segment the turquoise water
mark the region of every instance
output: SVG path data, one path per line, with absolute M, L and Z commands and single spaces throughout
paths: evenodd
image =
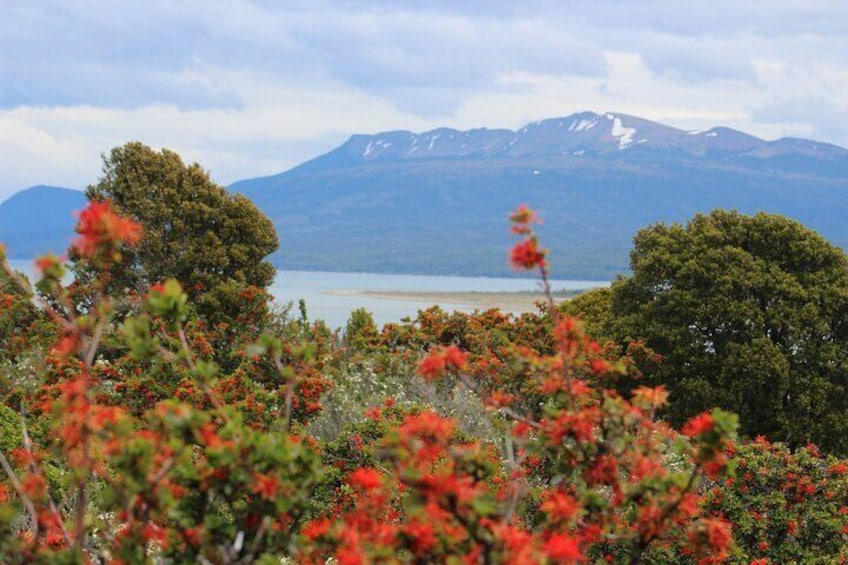
M 362 307 L 372 312 L 375 320 L 380 324 L 397 321 L 406 316 L 414 316 L 418 310 L 433 305 L 429 303 L 358 296 L 357 292 L 366 291 L 453 292 L 492 292 L 531 291 L 540 289 L 538 280 L 511 278 L 441 276 L 291 271 L 279 271 L 270 291 L 280 303 L 295 302 L 294 314 L 297 314 L 297 300 L 304 299 L 310 319 L 322 319 L 334 328 L 344 326 L 351 310 Z M 551 282 L 554 289 L 585 289 L 609 285 L 607 281 L 556 280 Z M 34 270 L 31 261 L 10 261 L 12 267 L 32 277 Z M 474 308 L 447 304 L 442 306 L 448 310 L 473 311 Z

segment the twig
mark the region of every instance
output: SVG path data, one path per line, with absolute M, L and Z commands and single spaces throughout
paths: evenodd
M 38 539 L 39 525 L 38 514 L 32 501 L 24 491 L 22 486 L 17 476 L 3 453 L 0 451 L 0 463 L 10 480 L 23 505 L 31 517 L 34 525 L 34 537 Z
M 291 378 L 286 378 L 286 391 L 284 401 L 284 418 L 286 425 L 286 431 L 290 431 L 291 427 L 292 408 L 294 389 L 294 384 Z M 281 376 L 283 375 L 284 369 L 280 355 L 276 354 L 273 358 L 274 364 Z
M 535 429 L 542 430 L 543 426 L 539 423 L 520 414 L 511 408 L 504 406 L 497 409 L 504 414 L 515 420 L 525 424 Z M 483 400 L 485 400 L 485 396 L 481 390 L 464 374 L 459 374 L 459 379 L 466 387 Z
M 30 471 L 35 473 L 47 482 L 42 471 L 35 461 L 32 446 L 33 445 L 26 423 L 26 414 L 25 407 L 22 407 L 21 421 L 22 425 L 22 436 L 24 448 L 28 455 Z M 63 522 L 62 517 L 55 502 L 48 492 L 47 496 L 49 509 L 59 527 L 67 546 L 71 546 L 71 540 Z

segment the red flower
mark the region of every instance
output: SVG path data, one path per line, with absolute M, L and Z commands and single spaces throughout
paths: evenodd
M 337 561 L 342 565 L 362 565 L 367 562 L 365 557 L 361 551 L 357 548 L 351 548 L 343 547 L 338 550 L 335 556 Z
M 198 432 L 204 444 L 213 448 L 220 446 L 222 444 L 222 440 L 215 430 L 215 427 L 212 423 L 208 422 L 202 425 L 198 430 Z
M 443 356 L 445 361 L 446 367 L 460 370 L 464 368 L 467 362 L 467 354 L 462 351 L 454 345 L 452 345 L 443 350 Z
M 256 473 L 254 476 L 255 482 L 253 486 L 253 492 L 259 495 L 266 500 L 272 500 L 277 496 L 280 486 L 280 482 L 277 476 Z
M 719 558 L 723 558 L 727 555 L 727 551 L 732 541 L 732 536 L 729 523 L 721 519 L 711 518 L 706 518 L 702 524 L 702 528 L 693 532 L 690 535 L 691 540 L 697 544 L 699 541 L 705 542 L 709 551 Z
M 710 413 L 704 412 L 694 417 L 685 424 L 681 431 L 685 435 L 689 437 L 693 437 L 713 430 L 714 422 Z
M 794 520 L 789 520 L 787 524 L 787 534 L 791 536 L 792 536 L 796 535 L 797 531 L 797 522 Z
M 61 266 L 62 262 L 60 258 L 54 255 L 47 255 L 36 258 L 35 263 L 36 268 L 43 274 L 50 270 Z
M 76 334 L 66 334 L 53 346 L 52 351 L 55 354 L 60 357 L 66 357 L 76 352 L 79 346 L 79 336 Z
M 323 536 L 328 532 L 332 524 L 331 520 L 327 518 L 318 518 L 311 521 L 304 526 L 301 533 L 309 540 L 314 540 Z
M 547 251 L 539 248 L 535 238 L 531 238 L 516 244 L 512 249 L 510 255 L 510 260 L 513 266 L 517 269 L 532 269 L 538 266 L 544 268 L 546 265 L 545 256 Z
M 349 475 L 347 482 L 352 486 L 360 488 L 364 490 L 370 490 L 378 488 L 382 483 L 382 476 L 378 471 L 372 468 L 358 468 Z
M 574 537 L 567 534 L 555 534 L 545 543 L 544 548 L 545 552 L 553 559 L 560 561 L 580 561 L 585 558 L 580 550 L 578 540 Z
M 596 375 L 601 375 L 609 371 L 611 367 L 609 363 L 601 358 L 590 359 L 589 364 L 591 372 Z
M 151 285 L 149 289 L 149 293 L 152 294 L 164 294 L 167 292 L 163 283 L 156 283 L 152 285 Z
M 494 407 L 500 407 L 507 406 L 515 400 L 514 395 L 501 391 L 494 391 L 486 400 L 487 405 Z
M 541 504 L 540 509 L 544 512 L 554 521 L 569 521 L 574 517 L 580 506 L 577 500 L 573 497 L 567 494 L 560 492 L 554 492 L 547 496 L 546 500 Z
M 828 474 L 835 475 L 839 476 L 848 474 L 848 463 L 844 461 L 831 465 L 828 469 Z
M 195 546 L 200 545 L 201 540 L 202 530 L 198 527 L 193 528 L 189 528 L 182 532 L 184 538 L 190 545 Z
M 413 552 L 417 555 L 422 555 L 434 547 L 437 542 L 434 532 L 433 527 L 429 524 L 417 521 L 412 521 L 404 528 L 406 535 L 410 538 Z
M 110 203 L 105 201 L 90 202 L 87 208 L 80 212 L 78 224 L 76 230 L 81 236 L 75 240 L 74 245 L 82 255 L 93 257 L 105 246 L 115 246 L 122 244 L 131 246 L 137 244 L 142 236 L 141 226 L 131 220 L 121 217 L 114 212 Z
M 426 438 L 438 442 L 444 442 L 448 440 L 453 433 L 455 425 L 451 420 L 444 418 L 433 412 L 423 412 L 419 414 L 408 416 L 400 427 L 399 430 L 401 437 L 408 439 L 413 438 Z
M 430 354 L 421 361 L 418 367 L 418 373 L 426 379 L 431 380 L 436 378 L 444 372 L 445 368 L 444 358 L 435 351 L 431 351 Z
M 166 530 L 160 526 L 152 522 L 148 522 L 143 528 L 142 535 L 146 540 L 154 542 L 166 548 L 168 539 Z
M 730 529 L 729 524 L 723 520 L 717 519 L 711 519 L 706 521 L 706 528 L 710 545 L 712 549 L 718 553 L 725 551 L 729 546 L 732 540 L 732 535 Z
M 418 369 L 418 373 L 427 379 L 434 379 L 449 369 L 460 370 L 464 369 L 467 363 L 467 354 L 462 351 L 454 345 L 441 349 L 433 349 L 429 353 L 420 363 Z

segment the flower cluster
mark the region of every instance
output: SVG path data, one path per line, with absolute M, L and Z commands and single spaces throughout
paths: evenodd
M 547 250 L 540 248 L 538 244 L 538 239 L 533 229 L 532 224 L 540 222 L 538 216 L 528 208 L 522 205 L 511 214 L 510 218 L 513 224 L 512 232 L 524 238 L 513 247 L 510 253 L 510 261 L 515 269 L 531 270 L 538 267 L 544 269 L 547 265 L 546 260 Z
M 99 254 L 114 254 L 121 245 L 134 246 L 141 240 L 142 234 L 141 226 L 136 222 L 118 215 L 108 201 L 92 202 L 79 215 L 79 219 L 76 229 L 79 236 L 74 242 L 74 246 L 84 257 L 93 258 Z
M 390 563 L 722 563 L 845 562 L 848 557 L 848 464 L 807 448 L 794 453 L 766 441 L 735 443 L 735 417 L 717 408 L 694 417 L 677 431 L 659 418 L 671 399 L 665 387 L 635 386 L 628 393 L 616 384 L 632 381 L 634 362 L 614 345 L 594 342 L 578 319 L 563 315 L 550 293 L 545 256 L 532 229 L 537 215 L 523 206 L 513 214 L 514 232 L 524 238 L 512 255 L 516 266 L 538 269 L 548 300 L 538 313 L 515 318 L 497 311 L 449 315 L 437 309 L 421 311 L 416 319 L 378 329 L 362 315 L 344 341 L 319 324 L 264 318 L 261 293 L 246 293 L 244 315 L 210 329 L 195 318 L 191 300 L 178 282 L 168 279 L 133 297 L 113 297 L 106 276 L 93 276 L 84 309 L 62 283 L 62 261 L 48 256 L 39 265 L 52 293 L 37 310 L 28 291 L 13 292 L 14 275 L 0 256 L 9 283 L 0 290 L 0 323 L 49 326 L 31 342 L 42 344 L 43 367 L 26 370 L 31 379 L 1 380 L 0 433 L 0 561 L 85 563 L 207 562 Z M 387 389 L 400 397 L 360 408 L 357 420 L 321 437 L 308 425 L 325 406 L 329 381 L 353 369 L 368 371 L 364 386 L 391 372 L 437 401 L 421 402 L 402 398 L 408 390 Z M 78 250 L 99 274 L 121 269 L 120 250 L 139 242 L 140 229 L 102 203 L 94 203 L 80 215 Z M 442 399 L 475 398 L 474 429 L 467 415 Z M 0 347 L 10 360 L 25 354 L 12 340 Z M 132 306 L 119 315 L 115 298 Z
M 467 362 L 467 355 L 454 345 L 441 349 L 435 349 L 429 353 L 429 355 L 422 360 L 418 368 L 418 373 L 426 379 L 433 379 L 439 377 L 447 370 L 463 370 Z

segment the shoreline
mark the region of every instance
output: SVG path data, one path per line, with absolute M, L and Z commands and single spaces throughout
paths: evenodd
M 518 311 L 522 312 L 535 310 L 535 303 L 546 300 L 544 293 L 535 291 L 519 292 L 488 292 L 466 291 L 397 291 L 383 290 L 379 291 L 369 290 L 324 290 L 321 294 L 410 302 L 414 302 L 482 309 L 498 308 L 505 311 Z M 574 295 L 562 296 L 554 296 L 556 302 L 569 299 Z

